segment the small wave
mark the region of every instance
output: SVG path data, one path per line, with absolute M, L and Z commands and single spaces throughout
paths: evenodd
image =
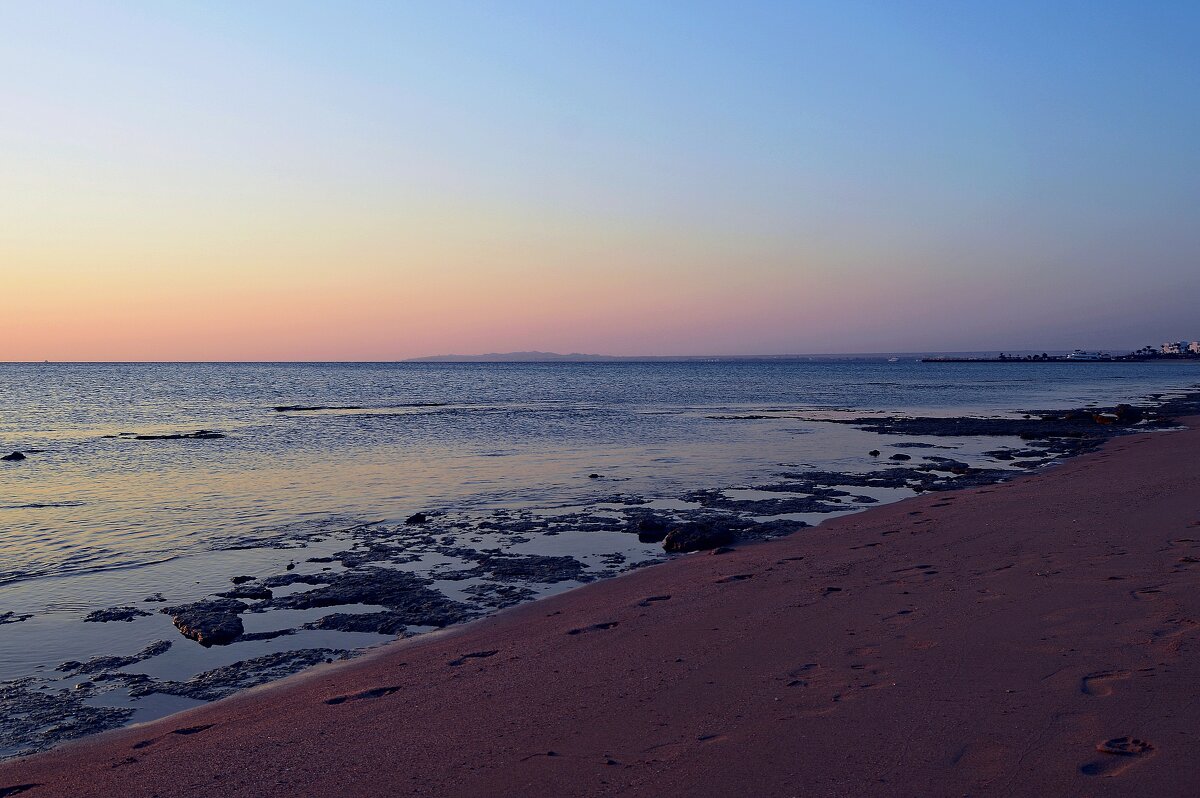
M 409 408 L 436 407 L 447 406 L 445 402 L 422 401 L 417 402 L 367 406 L 337 406 L 315 405 L 294 405 L 276 406 L 272 408 L 275 412 L 339 412 L 368 411 Z

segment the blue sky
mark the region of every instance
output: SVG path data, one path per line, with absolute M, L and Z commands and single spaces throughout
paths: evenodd
M 1131 346 L 1200 333 L 1194 298 L 1199 295 L 1200 6 L 1193 3 L 269 3 L 13 3 L 0 36 L 0 211 L 13 223 L 0 237 L 0 270 L 23 295 L 29 318 L 9 317 L 10 356 L 55 356 L 380 357 L 502 349 L 570 349 L 633 354 Z M 199 291 L 221 298 L 228 313 L 216 322 L 186 299 Z M 401 319 L 367 322 L 398 303 L 413 310 Z M 316 316 L 341 321 L 337 336 L 304 321 Z M 139 307 L 176 301 L 176 314 L 143 313 Z M 278 323 L 253 317 L 265 302 L 277 308 Z

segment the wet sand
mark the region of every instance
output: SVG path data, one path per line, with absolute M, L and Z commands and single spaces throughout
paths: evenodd
M 723 795 L 887 796 L 1200 794 L 1196 684 L 1200 684 L 1200 417 L 1186 431 L 1124 437 L 1054 468 L 1001 485 L 923 496 L 838 519 L 779 541 L 743 546 L 730 553 L 693 555 L 519 607 L 466 626 L 392 645 L 352 662 L 331 665 L 143 726 L 123 729 L 0 766 L 0 795 L 48 796 Z

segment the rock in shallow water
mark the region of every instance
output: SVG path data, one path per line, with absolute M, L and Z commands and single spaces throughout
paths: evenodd
M 243 623 L 238 615 L 248 609 L 248 605 L 236 599 L 217 599 L 164 608 L 163 612 L 172 616 L 173 623 L 184 636 L 195 640 L 205 647 L 216 645 L 225 645 L 237 639 L 244 631 Z
M 131 606 L 121 606 L 108 608 L 91 612 L 84 618 L 84 622 L 101 623 L 121 621 L 130 622 L 139 617 L 149 616 L 153 614 Z
M 100 732 L 123 725 L 133 716 L 133 709 L 90 706 L 84 703 L 85 694 L 33 689 L 34 680 L 21 680 L 14 682 L 0 683 L 0 718 L 5 719 L 0 725 L 0 757 L 43 750 L 61 742 Z
M 697 522 L 685 524 L 670 531 L 663 540 L 664 551 L 677 553 L 697 551 L 716 548 L 734 542 L 734 531 L 728 526 L 716 523 Z
M 0 460 L 7 461 L 21 461 L 27 459 L 23 453 L 19 451 L 15 451 L 7 455 L 0 457 Z
M 147 680 L 131 688 L 130 695 L 136 697 L 157 693 L 182 696 L 205 701 L 219 700 L 239 690 L 281 678 L 311 666 L 336 659 L 345 659 L 350 653 L 343 650 L 319 648 L 273 653 L 201 673 L 185 681 L 167 681 Z

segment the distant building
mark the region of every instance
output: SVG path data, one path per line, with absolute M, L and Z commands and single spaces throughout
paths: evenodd
M 1162 354 L 1181 354 L 1188 351 L 1190 344 L 1185 341 L 1180 341 L 1178 342 L 1168 342 L 1161 345 L 1160 352 Z
M 1200 354 L 1200 340 L 1196 341 L 1192 341 L 1188 346 L 1187 351 L 1192 354 Z

